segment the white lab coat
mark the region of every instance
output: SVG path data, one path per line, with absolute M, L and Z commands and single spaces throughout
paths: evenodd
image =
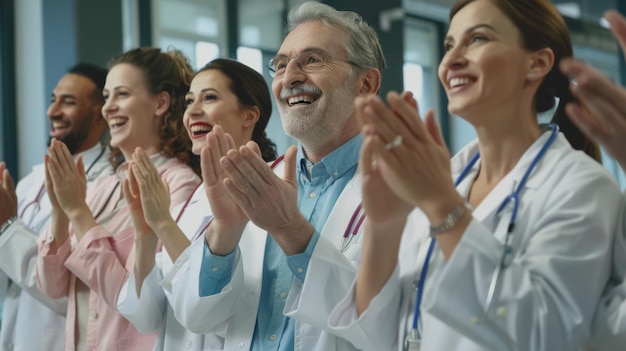
M 535 350 L 574 350 L 590 337 L 592 316 L 609 274 L 611 244 L 619 208 L 619 191 L 612 177 L 597 163 L 580 152 L 574 151 L 563 136 L 559 135 L 529 179 L 520 197 L 519 209 L 513 239 L 514 256 L 510 266 L 502 272 L 501 288 L 494 301 L 494 307 L 488 319 L 481 322 L 482 310 L 492 275 L 500 261 L 505 231 L 495 227 L 508 225 L 510 210 L 498 221 L 494 214 L 505 197 L 510 194 L 549 135 L 545 132 L 525 153 L 515 167 L 491 192 L 473 212 L 474 219 L 467 228 L 452 257 L 444 263 L 441 252 L 436 248 L 425 286 L 425 295 L 422 302 L 422 350 Z M 329 313 L 327 329 L 340 337 L 345 338 L 364 350 L 402 350 L 413 316 L 415 293 L 414 283 L 421 270 L 427 240 L 419 239 L 426 237 L 429 222 L 417 211 L 411 215 L 417 222 L 414 241 L 403 238 L 402 246 L 409 242 L 413 247 L 401 247 L 398 266 L 381 292 L 371 303 L 367 311 L 356 319 L 353 289 Z M 478 149 L 474 141 L 452 159 L 452 172 L 455 179 Z M 467 195 L 479 167 L 478 163 L 457 188 L 463 196 Z M 300 315 L 320 314 L 319 307 L 313 313 L 306 302 L 298 306 Z M 314 279 L 312 266 L 322 261 L 311 260 L 307 279 Z M 319 294 L 319 290 L 306 292 L 310 295 Z M 348 275 L 351 271 L 347 267 L 341 271 Z M 317 288 L 312 283 L 308 289 Z
M 249 222 L 239 243 L 240 254 L 235 260 L 231 281 L 217 294 L 205 297 L 199 297 L 200 270 L 203 254 L 204 240 L 195 241 L 176 261 L 174 267 L 165 277 L 163 285 L 173 296 L 174 311 L 179 321 L 190 330 L 199 333 L 215 333 L 225 338 L 224 350 L 250 350 L 257 314 L 262 284 L 262 276 L 265 245 L 267 233 Z M 343 239 L 342 235 L 361 199 L 361 188 L 358 173 L 349 181 L 340 195 L 321 233 L 318 243 L 340 248 Z M 307 351 L 316 350 L 332 351 L 353 349 L 351 345 L 345 341 L 334 337 L 330 338 L 318 328 L 296 321 L 295 342 L 295 350 Z M 345 252 L 346 257 L 355 261 L 359 259 L 361 249 L 360 240 L 360 234 Z M 325 281 L 328 285 L 343 284 L 347 288 L 351 282 Z M 283 174 L 284 163 L 275 168 L 275 173 Z
M 611 279 L 605 290 L 595 315 L 594 320 L 591 343 L 586 350 L 607 351 L 623 351 L 626 347 L 626 193 L 624 193 L 622 199 L 622 204 L 620 212 L 621 219 L 618 222 L 613 249 L 613 263 Z
M 171 296 L 165 292 L 160 283 L 164 275 L 172 269 L 173 264 L 164 246 L 161 252 L 157 254 L 154 267 L 142 284 L 141 296 L 137 296 L 134 263 L 134 259 L 128 259 L 128 268 L 131 273 L 129 278 L 123 286 L 120 292 L 117 305 L 119 312 L 127 319 L 141 332 L 147 334 L 159 331 L 159 336 L 153 348 L 154 351 L 185 350 L 196 351 L 223 350 L 223 338 L 213 334 L 202 335 L 193 333 L 184 328 L 176 319 L 170 306 Z M 174 208 L 171 213 L 173 218 L 177 218 L 184 206 L 184 210 L 178 221 L 178 225 L 190 241 L 194 240 L 203 241 L 203 236 L 201 232 L 212 217 L 212 212 L 205 191 L 204 184 L 201 184 L 192 195 L 186 208 L 184 203 Z
M 38 251 L 37 240 L 41 232 L 49 226 L 51 207 L 45 187 L 45 168 L 42 163 L 33 167 L 32 171 L 17 184 L 16 192 L 18 199 L 18 217 L 24 212 L 24 216 L 9 227 L 0 237 L 0 275 L 2 275 L 4 298 L 2 316 L 2 327 L 0 331 L 0 350 L 51 351 L 64 350 L 64 334 L 67 299 L 52 300 L 37 288 L 35 278 L 35 265 Z M 87 175 L 88 183 L 103 175 L 113 174 L 113 170 L 107 159 L 109 152 L 108 147 L 102 155 L 103 147 L 100 143 L 83 153 L 85 168 L 93 164 Z M 39 201 L 39 211 L 35 210 L 36 205 L 30 203 L 36 198 L 41 189 L 43 192 Z M 30 207 L 24 211 L 25 206 Z
M 351 325 L 356 317 L 356 309 L 343 313 L 329 322 L 329 316 L 339 303 L 350 294 L 354 294 L 353 289 L 360 257 L 356 260 L 348 260 L 332 245 L 320 240 L 313 251 L 304 283 L 293 280 L 284 311 L 287 316 L 323 329 L 326 341 L 318 343 L 316 350 L 323 351 L 330 345 L 337 343 L 335 335 L 353 343 L 358 350 L 391 350 L 390 340 L 395 341 L 398 325 L 395 320 L 381 317 L 388 313 L 379 311 L 379 309 L 398 309 L 401 299 L 399 293 L 384 294 L 386 300 L 380 304 L 373 303 L 365 313 L 373 318 L 360 318 L 358 328 Z M 423 262 L 427 254 L 430 237 L 427 232 L 416 233 L 415 229 L 427 219 L 421 210 L 414 210 L 407 219 L 400 246 L 399 257 L 410 257 L 416 262 Z M 404 277 L 421 272 L 421 263 L 417 267 L 397 266 L 396 271 L 400 269 Z M 432 274 L 434 264 L 441 260 L 442 255 L 433 255 L 428 275 Z M 388 284 L 384 287 L 385 291 L 397 288 Z M 363 332 L 372 334 L 363 339 Z

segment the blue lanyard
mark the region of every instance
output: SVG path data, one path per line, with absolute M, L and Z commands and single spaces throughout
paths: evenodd
M 519 184 L 514 191 L 503 200 L 496 213 L 497 215 L 505 208 L 509 201 L 513 201 L 513 209 L 506 235 L 505 246 L 501 257 L 500 264 L 494 273 L 490 285 L 488 293 L 484 306 L 484 316 L 488 313 L 492 305 L 493 299 L 498 286 L 499 278 L 502 269 L 506 266 L 513 251 L 511 245 L 510 235 L 514 228 L 519 202 L 519 195 L 533 170 L 545 154 L 556 138 L 559 131 L 558 125 L 549 123 L 548 127 L 551 131 L 551 135 L 539 151 L 524 174 Z M 427 274 L 429 265 L 435 244 L 435 239 L 431 238 L 427 253 L 423 264 L 418 283 L 412 329 L 417 331 L 420 314 L 420 308 Z M 462 181 L 467 175 L 480 157 L 479 152 L 477 152 L 462 171 L 455 182 L 455 189 Z

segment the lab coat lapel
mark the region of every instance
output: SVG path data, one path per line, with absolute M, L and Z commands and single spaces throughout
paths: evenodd
M 242 259 L 244 270 L 244 272 L 255 272 L 251 274 L 256 278 L 259 278 L 259 283 L 262 276 L 263 262 L 267 237 L 267 231 L 264 230 L 255 225 L 251 222 L 249 222 L 239 242 L 239 246 L 242 254 Z M 247 288 L 255 288 L 255 284 L 253 284 Z M 252 259 L 244 259 L 244 258 L 252 257 Z M 244 281 L 245 284 L 250 283 Z
M 352 179 L 347 183 L 335 204 L 322 230 L 321 234 L 333 243 L 336 248 L 340 249 L 343 238 L 343 235 L 355 210 L 361 202 L 361 184 L 359 170 L 357 169 Z
M 37 175 L 32 179 L 41 179 L 42 183 L 32 184 L 27 193 L 26 202 L 24 203 L 28 203 L 36 198 L 40 191 L 42 186 L 44 187 L 43 192 L 46 192 L 45 185 L 45 169 L 43 165 L 37 165 L 33 167 L 33 172 Z
M 246 281 L 244 282 L 249 289 L 256 289 L 256 285 L 261 286 L 261 280 L 266 242 L 268 233 L 251 222 L 249 222 L 239 242 L 239 246 L 242 253 L 242 257 L 252 257 L 252 259 L 243 259 L 244 271 L 247 272 L 255 272 L 251 275 L 256 279 L 253 281 Z M 284 178 L 284 171 L 285 163 L 280 161 L 273 169 L 273 171 L 279 178 Z
M 45 169 L 43 165 L 38 165 L 33 168 L 33 173 L 37 175 L 32 178 L 37 181 L 41 180 L 41 183 L 35 183 L 30 185 L 25 197 L 21 198 L 18 195 L 18 211 L 17 213 L 27 225 L 37 231 L 44 229 L 49 221 L 50 217 L 49 217 L 51 205 L 46 194 L 45 183 Z
M 513 187 L 511 172 L 495 187 L 473 212 L 474 219 L 484 223 L 489 216 L 497 211 L 497 209 L 506 196 L 510 194 Z M 478 142 L 475 140 L 459 152 L 451 161 L 451 167 L 454 181 L 456 182 L 461 173 L 465 170 L 470 161 L 478 151 Z M 462 197 L 467 199 L 473 183 L 480 167 L 481 160 L 478 159 L 466 176 L 462 179 L 456 189 Z
M 503 179 L 497 185 L 485 198 L 473 212 L 474 217 L 479 221 L 484 223 L 489 217 L 494 216 L 506 197 L 512 193 L 516 184 L 514 175 L 510 173 Z
M 204 189 L 204 184 L 202 183 L 193 194 L 192 197 L 187 205 L 187 207 L 193 207 L 191 206 L 204 198 L 206 198 L 205 187 Z
M 500 227 L 505 225 L 497 222 L 509 221 L 510 216 L 511 205 L 507 207 L 498 218 L 495 217 L 498 210 L 507 196 L 511 195 L 521 181 L 525 173 L 538 153 L 550 136 L 549 131 L 542 134 L 524 153 L 512 170 L 502 179 L 473 212 L 474 218 L 486 225 L 496 232 L 496 237 L 500 238 L 502 231 Z M 458 156 L 452 162 L 452 168 L 456 177 L 460 174 L 471 158 L 478 150 L 478 142 L 474 142 L 461 151 Z M 520 193 L 520 200 L 525 190 L 529 188 L 533 188 L 541 184 L 547 173 L 538 171 L 541 167 L 538 165 L 530 175 L 524 187 Z M 466 198 L 476 175 L 480 163 L 480 159 L 474 166 L 472 170 L 461 183 L 457 188 L 459 193 Z M 547 157 L 549 153 L 554 152 L 562 142 L 560 134 L 559 137 L 540 162 L 544 161 Z

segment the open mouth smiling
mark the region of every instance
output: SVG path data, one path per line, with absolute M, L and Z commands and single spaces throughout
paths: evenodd
M 308 95 L 298 95 L 287 98 L 287 104 L 290 106 L 303 105 L 308 105 L 316 101 L 316 98 L 312 96 Z
M 191 125 L 190 126 L 190 132 L 192 136 L 192 138 L 199 138 L 204 136 L 210 132 L 211 132 L 213 127 L 210 124 L 206 123 L 195 123 Z
M 119 117 L 113 117 L 109 119 L 109 126 L 112 130 L 113 129 L 119 128 L 126 124 L 128 120 L 127 118 Z

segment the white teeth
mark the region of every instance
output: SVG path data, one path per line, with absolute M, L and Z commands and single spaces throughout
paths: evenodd
M 295 96 L 289 97 L 287 101 L 289 105 L 292 105 L 298 103 L 310 103 L 314 101 L 311 97 L 302 95 L 298 95 L 300 96 Z
M 53 129 L 61 129 L 66 127 L 66 124 L 61 122 L 52 122 L 52 124 L 51 125 Z
M 451 78 L 449 84 L 451 88 L 452 88 L 463 85 L 469 84 L 471 81 L 471 79 L 469 78 Z
M 128 119 L 123 118 L 111 118 L 109 121 L 109 125 L 110 127 L 114 127 L 125 124 L 127 120 Z
M 213 129 L 209 126 L 205 125 L 194 125 L 190 127 L 191 132 L 194 134 L 207 133 L 211 131 Z

